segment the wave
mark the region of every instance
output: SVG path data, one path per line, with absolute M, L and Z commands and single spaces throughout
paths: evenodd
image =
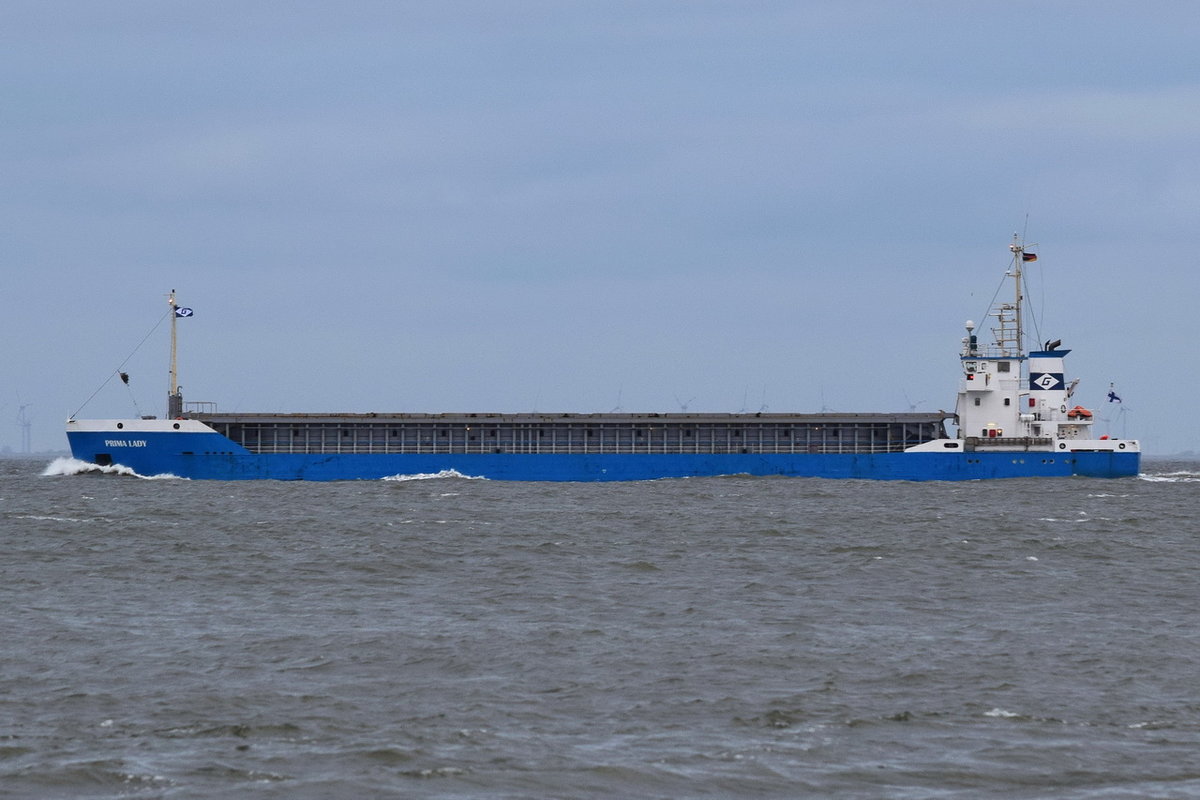
M 69 457 L 60 457 L 55 459 L 42 470 L 41 476 L 69 476 L 85 474 L 98 474 L 134 477 L 146 480 L 162 480 L 166 479 L 183 480 L 185 479 L 169 473 L 165 473 L 148 476 L 137 473 L 131 468 L 118 464 L 103 466 Z
M 1190 471 L 1177 471 L 1173 472 L 1161 473 L 1154 474 L 1142 473 L 1138 475 L 1139 479 L 1152 482 L 1200 482 L 1200 472 Z
M 996 707 L 983 713 L 984 716 L 1002 718 L 1018 718 L 1022 716 L 1020 714 Z
M 20 519 L 36 521 L 69 522 L 85 523 L 104 522 L 109 521 L 103 518 L 86 517 L 85 518 L 56 516 L 48 515 L 28 515 L 16 515 L 14 519 Z
M 452 478 L 472 480 L 488 480 L 482 476 L 472 476 L 461 473 L 453 469 L 447 469 L 434 473 L 400 474 L 380 478 L 380 480 L 401 482 L 406 481 Z

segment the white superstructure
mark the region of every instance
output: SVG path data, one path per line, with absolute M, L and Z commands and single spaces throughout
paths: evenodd
M 958 437 L 966 450 L 1057 452 L 1108 451 L 1140 452 L 1137 440 L 1119 440 L 1095 434 L 1093 412 L 1073 403 L 1072 397 L 1077 381 L 1067 383 L 1063 358 L 1071 351 L 1060 349 L 1061 341 L 1047 341 L 1041 350 L 1026 353 L 1023 346 L 1022 303 L 1022 266 L 1037 257 L 1014 239 L 1012 267 L 1006 275 L 1012 278 L 1014 289 L 1013 301 L 1002 303 L 989 313 L 993 343 L 981 346 L 974 322 L 968 321 L 960 355 L 963 373 L 957 400 Z

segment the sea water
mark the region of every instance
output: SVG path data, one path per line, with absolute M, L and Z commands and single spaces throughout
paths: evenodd
M 371 482 L 305 483 L 154 480 L 45 459 L 0 462 L 0 797 L 264 797 L 613 798 L 617 797 L 1180 798 L 1200 796 L 1200 587 L 1200 463 L 1144 460 L 1141 478 L 918 483 L 732 477 L 601 484 L 505 483 L 444 475 Z

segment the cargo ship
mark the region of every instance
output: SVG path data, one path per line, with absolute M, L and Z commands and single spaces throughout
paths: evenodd
M 177 378 L 176 319 L 189 313 L 170 294 L 171 344 L 167 417 L 67 421 L 67 435 L 74 458 L 103 467 L 121 465 L 142 476 L 169 475 L 193 479 L 372 480 L 415 475 L 449 475 L 522 481 L 622 481 L 736 475 L 925 481 L 1064 476 L 1121 477 L 1139 473 L 1139 442 L 1096 434 L 1094 412 L 1072 402 L 1077 381 L 1066 381 L 1062 341 L 1050 341 L 1027 353 L 1022 315 L 1024 263 L 1037 258 L 1014 236 L 1006 278 L 1012 280 L 1012 299 L 990 308 L 992 343 L 981 345 L 974 323 L 968 321 L 959 351 L 961 378 L 955 412 L 853 413 L 399 413 L 310 414 L 220 413 L 212 403 L 184 403 Z

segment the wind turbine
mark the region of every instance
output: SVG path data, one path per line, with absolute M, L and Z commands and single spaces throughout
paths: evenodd
M 32 417 L 27 413 L 27 409 L 31 408 L 33 404 L 20 404 L 17 418 L 17 423 L 21 428 L 22 432 L 21 445 L 21 452 L 27 454 L 31 453 L 31 435 Z

